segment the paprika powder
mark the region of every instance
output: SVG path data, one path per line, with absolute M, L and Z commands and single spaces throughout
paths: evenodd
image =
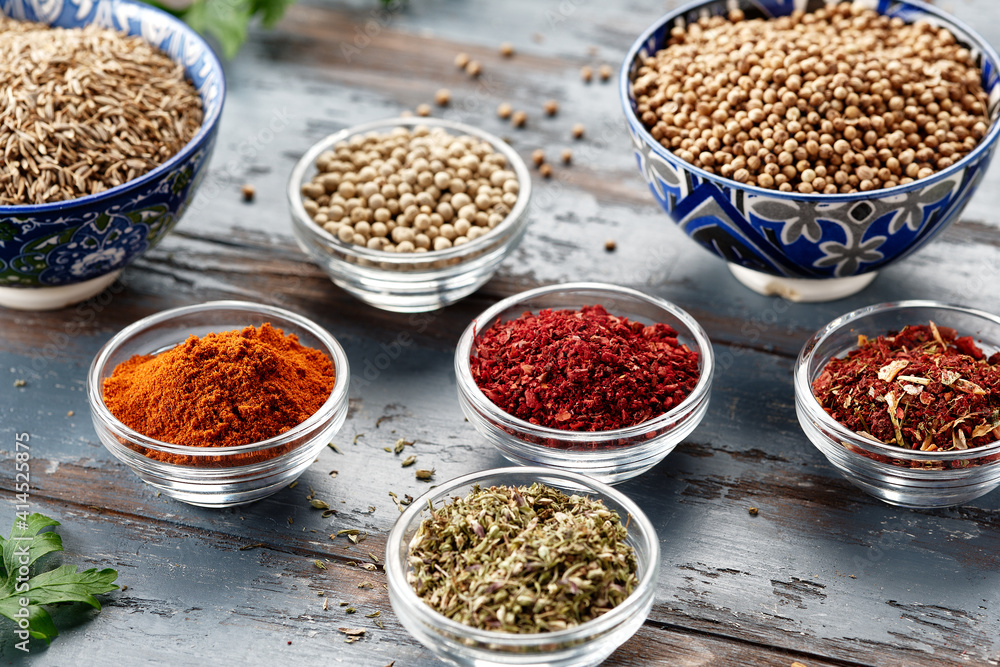
M 287 335 L 267 322 L 261 326 L 191 337 L 171 349 L 155 355 L 137 355 L 119 364 L 103 383 L 104 402 L 113 415 L 132 430 L 154 439 L 173 444 L 200 447 L 231 447 L 264 441 L 286 432 L 315 414 L 331 395 L 336 375 L 332 361 L 320 351 L 301 345 L 296 335 Z M 174 455 L 142 448 L 142 453 L 149 457 L 176 463 L 198 462 L 195 457 Z M 257 459 L 271 458 L 280 452 L 257 453 Z
M 656 417 L 679 405 L 693 391 L 699 380 L 699 353 L 678 342 L 676 330 L 664 323 L 647 325 L 609 314 L 602 305 L 590 305 L 577 310 L 543 310 L 536 314 L 528 312 L 516 319 L 498 323 L 476 338 L 470 363 L 473 379 L 487 398 L 509 414 L 537 425 L 569 431 L 606 431 L 630 427 Z

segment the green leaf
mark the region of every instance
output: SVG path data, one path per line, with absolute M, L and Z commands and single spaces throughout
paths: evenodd
M 76 565 L 63 565 L 42 573 L 33 573 L 36 560 L 49 553 L 63 550 L 61 537 L 53 531 L 39 532 L 44 529 L 61 525 L 58 521 L 37 513 L 16 521 L 7 540 L 0 538 L 2 555 L 3 577 L 0 588 L 0 614 L 16 622 L 27 619 L 30 636 L 49 642 L 59 634 L 50 616 L 41 605 L 80 602 L 100 610 L 101 606 L 95 595 L 118 589 L 114 582 L 119 574 L 111 568 L 99 570 L 92 568 L 79 572 Z M 27 575 L 20 568 L 28 568 Z
M 53 533 L 36 534 L 44 528 L 58 526 L 60 522 L 38 513 L 33 513 L 24 520 L 16 519 L 10 533 L 10 537 L 2 542 L 4 578 L 8 581 L 13 578 L 18 568 L 22 565 L 31 565 L 41 556 L 54 551 L 62 551 L 61 538 Z
M 111 568 L 99 570 L 92 568 L 78 573 L 76 565 L 64 565 L 33 577 L 29 582 L 29 591 L 22 595 L 28 597 L 32 604 L 53 604 L 65 602 L 83 602 L 99 610 L 101 606 L 99 602 L 93 595 L 115 590 L 119 587 L 113 584 L 119 574 Z
M 295 0 L 253 0 L 252 13 L 255 16 L 260 16 L 262 25 L 267 28 L 273 28 L 283 16 L 286 9 L 293 4 Z
M 30 636 L 39 639 L 43 639 L 48 643 L 59 634 L 50 616 L 42 607 L 35 605 L 30 605 L 26 608 L 28 612 L 27 619 Z M 18 600 L 19 596 L 0 599 L 0 614 L 18 623 L 18 618 L 14 616 L 21 613 L 21 608 Z

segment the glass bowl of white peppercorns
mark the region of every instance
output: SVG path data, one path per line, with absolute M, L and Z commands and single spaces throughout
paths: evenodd
M 397 312 L 422 312 L 438 309 L 467 296 L 484 284 L 521 240 L 528 224 L 527 207 L 531 192 L 530 174 L 523 160 L 500 138 L 463 123 L 431 118 L 392 118 L 350 127 L 319 141 L 302 157 L 293 170 L 288 187 L 294 233 L 302 249 L 344 290 L 374 307 Z
M 684 232 L 704 247 L 727 260 L 735 278 L 757 292 L 813 301 L 841 298 L 865 288 L 881 268 L 918 250 L 958 218 L 982 179 L 1000 137 L 998 57 L 993 48 L 969 28 L 940 9 L 918 2 L 877 3 L 828 3 L 810 12 L 792 9 L 802 4 L 763 0 L 729 2 L 701 0 L 665 15 L 637 39 L 623 62 L 619 91 L 639 167 L 656 200 Z

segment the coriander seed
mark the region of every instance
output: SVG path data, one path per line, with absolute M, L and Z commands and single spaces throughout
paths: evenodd
M 465 52 L 461 52 L 456 55 L 454 62 L 455 66 L 459 69 L 465 69 L 470 61 L 470 57 Z
M 580 70 L 580 76 L 583 82 L 590 83 L 592 79 L 593 75 L 593 69 L 589 66 L 583 66 Z
M 415 110 L 417 116 L 424 117 L 430 116 L 431 112 L 431 106 L 425 103 L 417 106 Z
M 527 114 L 523 111 L 519 110 L 514 112 L 511 118 L 511 123 L 514 127 L 519 128 L 524 127 L 527 121 Z
M 544 163 L 539 166 L 539 172 L 542 177 L 547 179 L 551 177 L 553 172 L 551 165 Z
M 531 155 L 531 159 L 533 163 L 537 166 L 541 166 L 545 161 L 545 155 L 543 149 L 535 149 Z
M 599 68 L 599 76 L 601 80 L 605 82 L 609 80 L 613 73 L 611 66 L 606 64 L 602 64 Z
M 553 99 L 549 99 L 544 103 L 543 108 L 546 115 L 550 116 L 554 116 L 558 113 L 559 106 L 557 101 Z
M 451 97 L 449 89 L 442 88 L 437 91 L 435 95 L 435 103 L 439 106 L 446 106 L 450 103 Z
M 511 105 L 508 103 L 504 102 L 499 105 L 497 109 L 497 113 L 498 117 L 505 120 L 510 118 L 513 112 Z
M 568 148 L 562 150 L 561 155 L 561 160 L 564 165 L 569 165 L 572 160 L 572 151 Z
M 512 44 L 508 42 L 502 42 L 499 48 L 499 51 L 502 56 L 506 58 L 511 58 L 514 54 L 514 48 Z
M 575 139 L 579 139 L 583 137 L 585 132 L 584 124 L 576 123 L 578 124 L 574 124 L 571 130 L 572 135 Z
M 475 78 L 480 76 L 482 72 L 482 66 L 478 61 L 472 60 L 465 66 L 465 71 L 470 77 Z
M 256 190 L 254 186 L 250 184 L 244 184 L 241 189 L 243 201 L 248 202 L 248 203 L 253 201 L 256 194 Z

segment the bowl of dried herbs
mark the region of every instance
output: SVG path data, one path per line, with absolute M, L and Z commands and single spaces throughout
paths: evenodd
M 640 628 L 651 610 L 659 568 L 659 547 L 655 530 L 643 512 L 627 496 L 602 483 L 579 474 L 534 467 L 486 470 L 460 477 L 439 486 L 412 503 L 398 519 L 389 536 L 386 553 L 390 600 L 396 615 L 411 634 L 441 658 L 460 665 L 543 665 L 555 667 L 582 667 L 599 664 Z
M 968 502 L 1000 486 L 1000 317 L 983 311 L 931 301 L 907 301 L 869 306 L 839 317 L 815 334 L 803 347 L 794 370 L 797 419 L 809 439 L 847 479 L 874 496 L 894 505 L 919 508 L 944 507 Z

